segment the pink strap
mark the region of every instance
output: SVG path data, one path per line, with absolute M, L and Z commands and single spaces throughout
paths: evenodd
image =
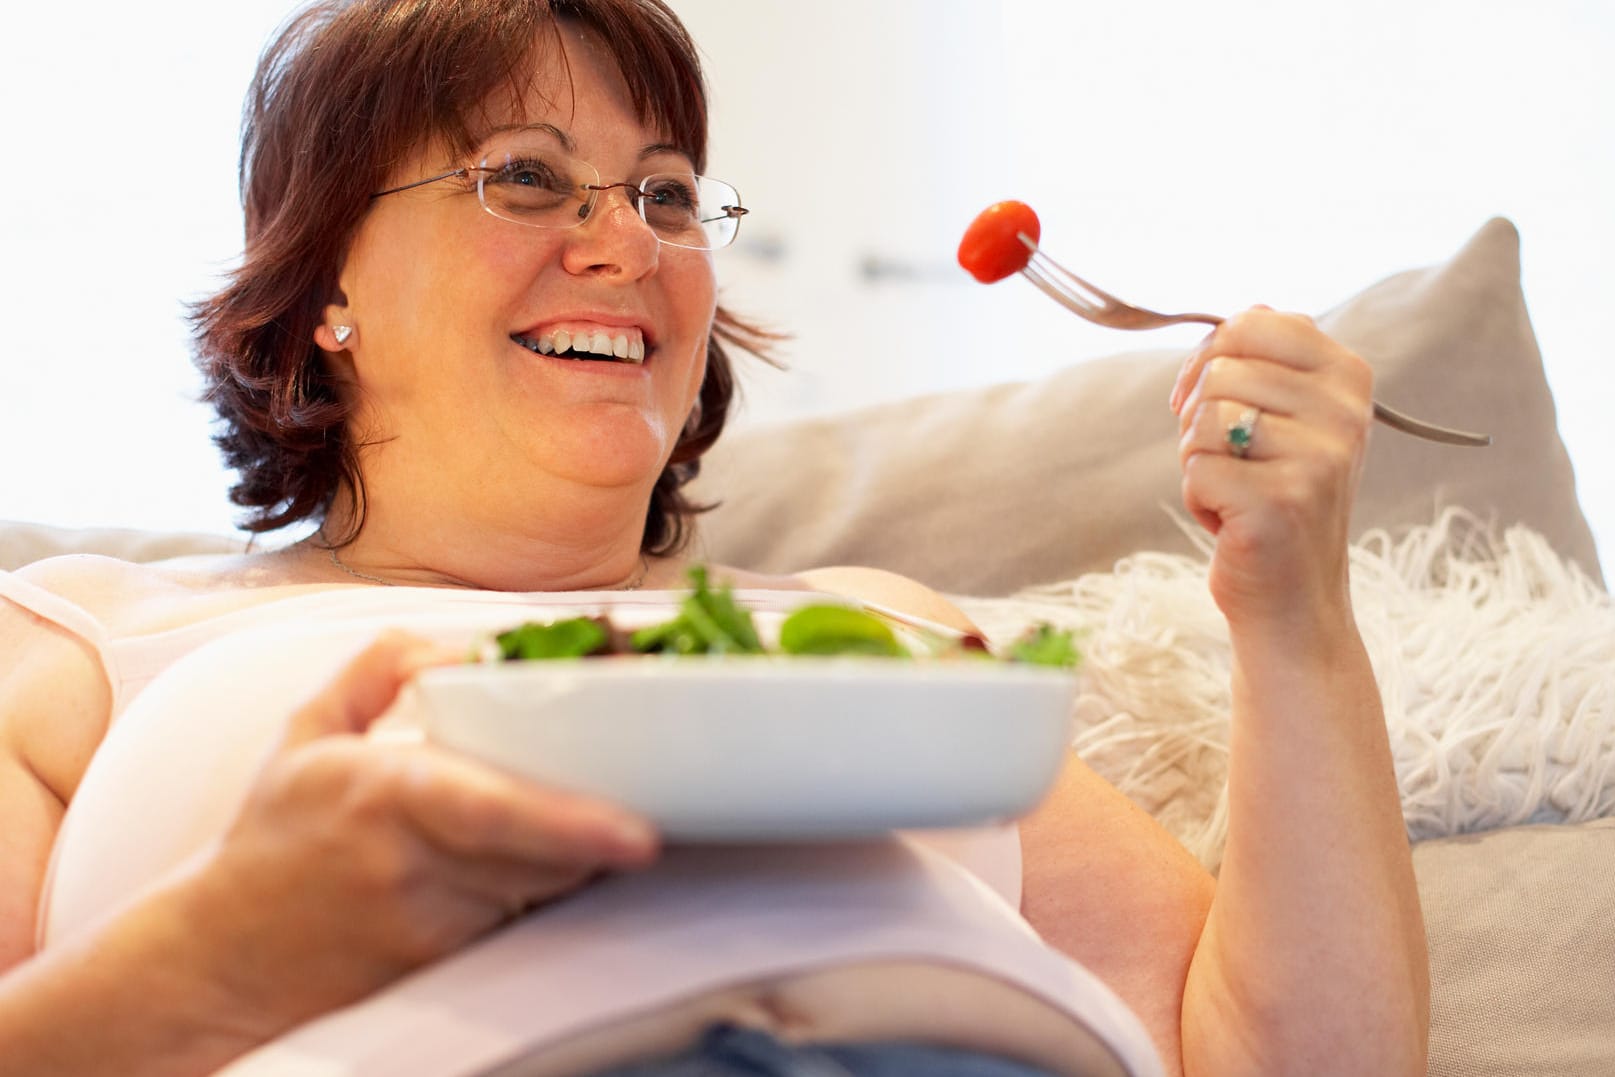
M 0 597 L 81 638 L 94 649 L 101 663 L 112 693 L 112 711 L 117 714 L 120 703 L 121 685 L 109 635 L 104 625 L 91 613 L 75 603 L 10 572 L 0 570 Z

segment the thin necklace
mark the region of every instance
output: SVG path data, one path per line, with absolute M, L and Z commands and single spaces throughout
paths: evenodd
M 335 546 L 327 547 L 331 563 L 341 571 L 355 578 L 385 586 L 397 586 L 395 582 L 359 571 L 347 565 L 340 557 Z M 589 590 L 603 590 L 608 589 L 626 591 L 636 591 L 642 586 L 648 572 L 648 559 L 642 554 L 635 572 L 626 582 L 613 588 L 593 588 Z

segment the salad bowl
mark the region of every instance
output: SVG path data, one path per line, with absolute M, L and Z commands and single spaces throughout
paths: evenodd
M 1076 678 L 1070 670 L 1012 664 L 993 660 L 903 660 L 863 657 L 645 655 L 465 664 L 426 671 L 416 684 L 426 738 L 538 782 L 610 798 L 646 815 L 670 842 L 825 840 L 874 836 L 894 829 L 967 827 L 1009 821 L 1034 807 L 1050 787 L 1064 758 Z

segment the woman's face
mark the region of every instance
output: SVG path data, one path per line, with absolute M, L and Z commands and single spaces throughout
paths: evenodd
M 329 324 L 350 324 L 356 329 L 348 348 L 358 395 L 354 434 L 368 446 L 360 457 L 373 510 L 394 490 L 474 518 L 529 497 L 595 489 L 647 497 L 697 398 L 716 301 L 711 252 L 662 245 L 620 188 L 600 193 L 588 218 L 571 229 L 530 227 L 493 216 L 482 208 L 473 184 L 453 178 L 378 198 L 361 227 L 340 275 L 341 301 L 330 309 L 319 343 L 330 348 Z M 574 156 L 595 166 L 603 183 L 637 182 L 650 173 L 690 171 L 691 162 L 638 120 L 612 58 L 592 36 L 562 24 L 565 65 L 549 47 L 545 68 L 521 102 L 489 101 L 494 142 L 508 143 L 528 128 L 552 142 L 567 140 Z M 533 350 L 568 338 L 594 341 L 600 336 L 644 356 L 643 362 L 560 358 Z M 400 185 L 481 160 L 482 148 L 465 162 L 428 146 L 399 168 L 387 186 Z

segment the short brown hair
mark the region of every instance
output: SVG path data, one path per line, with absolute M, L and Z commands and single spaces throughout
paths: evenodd
M 615 57 L 640 121 L 668 135 L 700 172 L 705 166 L 708 105 L 698 56 L 687 33 L 663 0 L 320 0 L 293 17 L 264 50 L 243 114 L 240 177 L 246 236 L 243 260 L 222 290 L 192 307 L 195 356 L 222 427 L 215 437 L 227 464 L 239 474 L 229 498 L 247 510 L 241 526 L 258 534 L 324 516 L 343 484 L 355 493 L 362 526 L 363 486 L 345 405 L 312 337 L 336 293 L 339 267 L 372 198 L 400 161 L 432 138 L 464 156 L 476 143 L 474 115 L 502 82 L 518 90 L 544 34 L 564 20 L 593 30 Z M 725 343 L 762 355 L 769 336 L 719 307 L 708 344 L 706 370 L 698 401 L 653 492 L 641 545 L 646 553 L 668 553 L 683 547 L 695 507 L 682 492 L 723 427 L 736 389 Z

